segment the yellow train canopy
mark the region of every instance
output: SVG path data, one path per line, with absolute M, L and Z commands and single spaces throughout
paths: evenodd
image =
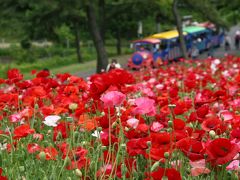
M 148 38 L 166 39 L 170 39 L 175 38 L 179 36 L 179 34 L 177 30 L 171 30 L 173 31 L 168 31 L 156 34 L 153 35 Z M 184 32 L 182 33 L 185 35 L 188 33 Z

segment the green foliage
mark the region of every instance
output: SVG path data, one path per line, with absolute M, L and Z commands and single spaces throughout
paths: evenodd
M 28 49 L 32 48 L 31 47 L 31 43 L 29 39 L 23 39 L 20 43 L 22 48 L 27 50 Z
M 20 69 L 23 73 L 29 73 L 32 69 L 40 70 L 47 67 L 50 69 L 59 67 L 63 67 L 72 64 L 77 63 L 77 58 L 75 54 L 75 49 L 71 48 L 67 49 L 62 47 L 57 47 L 39 48 L 33 47 L 31 52 L 28 52 L 31 57 L 32 57 L 32 61 L 28 61 L 25 57 L 27 52 L 22 49 L 22 48 L 15 46 L 10 47 L 12 48 L 6 49 L 0 49 L 0 58 L 4 56 L 9 57 L 12 61 L 6 64 L 2 64 L 0 67 L 0 77 L 5 77 L 6 73 L 9 68 L 16 68 Z M 95 49 L 90 49 L 86 48 L 82 51 L 83 59 L 85 62 L 93 60 L 95 60 L 97 56 L 96 53 Z M 115 47 L 111 45 L 110 41 L 108 46 L 107 47 L 107 51 L 110 57 L 116 55 L 117 53 Z M 123 54 L 127 54 L 131 53 L 131 49 L 127 46 L 126 45 L 123 49 Z M 34 63 L 31 62 L 33 61 Z
M 67 46 L 68 48 L 68 44 L 66 43 L 72 44 L 74 40 L 74 37 L 72 33 L 70 27 L 65 24 L 61 25 L 60 27 L 56 27 L 55 29 L 55 33 L 57 34 L 59 41 L 63 46 Z

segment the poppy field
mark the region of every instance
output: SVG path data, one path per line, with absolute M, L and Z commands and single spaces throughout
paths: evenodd
M 30 179 L 84 179 L 88 180 L 97 179 L 121 179 L 156 180 L 167 179 L 171 180 L 190 179 L 239 179 L 240 168 L 239 164 L 240 140 L 240 57 L 228 56 L 222 59 L 186 60 L 161 67 L 157 69 L 143 69 L 139 71 L 132 72 L 122 69 L 115 69 L 105 73 L 92 75 L 87 80 L 67 73 L 54 75 L 47 71 L 32 71 L 32 78 L 26 81 L 18 69 L 9 69 L 6 79 L 0 79 L 0 180 L 9 179 L 21 180 Z

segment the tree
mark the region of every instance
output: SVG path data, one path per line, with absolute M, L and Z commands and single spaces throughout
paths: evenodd
M 175 18 L 177 28 L 178 34 L 179 32 L 180 48 L 183 56 L 186 60 L 188 58 L 187 56 L 187 52 L 184 38 L 183 34 L 182 25 L 181 16 L 179 14 L 178 9 L 177 5 L 178 7 L 179 0 L 174 0 L 172 6 L 173 14 Z
M 88 20 L 89 28 L 91 32 L 94 43 L 97 53 L 97 71 L 98 73 L 101 72 L 102 69 L 106 69 L 106 68 L 108 64 L 108 59 L 106 51 L 104 45 L 103 40 L 100 33 L 99 28 L 97 24 L 97 21 L 94 8 L 92 3 L 91 2 L 87 2 L 89 3 L 86 3 L 86 11 Z
M 181 5 L 185 6 L 189 9 L 196 11 L 204 17 L 204 18 L 213 23 L 219 27 L 223 27 L 227 28 L 228 27 L 226 21 L 222 20 L 221 16 L 220 15 L 216 9 L 215 6 L 212 5 L 210 0 L 203 0 L 200 2 L 194 2 L 194 4 L 192 0 L 173 0 L 172 7 L 173 13 L 175 18 L 177 29 L 179 33 L 180 45 L 181 50 L 184 58 L 187 58 L 186 48 L 183 34 L 182 27 L 181 16 L 179 12 L 178 11 L 178 6 L 181 2 Z
M 202 18 L 204 18 L 213 23 L 219 27 L 223 27 L 228 28 L 228 24 L 222 17 L 216 7 L 216 4 L 220 3 L 218 2 L 217 2 L 213 4 L 211 0 L 201 0 L 201 2 L 194 2 L 194 4 L 192 0 L 182 0 L 182 3 L 186 5 L 187 7 L 188 8 L 193 10 L 196 11 L 204 17 Z M 227 5 L 227 2 L 226 3 Z
M 133 39 L 137 38 L 138 21 L 142 21 L 144 28 L 144 36 L 147 36 L 156 32 L 153 25 L 155 23 L 154 18 L 157 14 L 162 24 L 163 23 L 170 22 L 170 23 L 174 22 L 172 20 L 171 13 L 169 13 L 169 0 L 159 0 L 161 1 L 151 0 L 146 1 L 140 0 L 122 0 L 120 1 L 106 0 L 106 4 L 105 8 L 107 13 L 106 14 L 106 23 L 107 21 L 106 27 L 108 31 L 116 40 L 116 45 L 117 53 L 120 54 L 122 53 L 121 48 L 123 39 Z
M 79 46 L 80 39 L 79 32 L 80 28 L 80 24 L 84 23 L 83 19 L 84 19 L 83 7 L 81 1 L 75 0 L 68 0 L 68 2 L 62 0 L 56 1 L 52 1 L 44 0 L 38 1 L 20 0 L 22 1 L 14 0 L 10 0 L 8 1 L 2 2 L 1 6 L 2 6 L 4 12 L 12 16 L 17 14 L 21 14 L 21 18 L 24 19 L 24 26 L 25 34 L 31 39 L 38 39 L 47 38 L 56 41 L 58 38 L 55 29 L 65 24 L 71 28 L 74 33 L 75 37 L 75 44 L 78 60 L 81 64 L 82 60 L 80 50 L 80 44 Z

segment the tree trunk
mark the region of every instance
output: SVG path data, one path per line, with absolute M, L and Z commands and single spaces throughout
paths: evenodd
M 99 16 L 99 26 L 101 37 L 102 35 L 103 42 L 105 45 L 105 0 L 98 0 L 99 10 L 98 14 Z
M 180 46 L 181 51 L 184 58 L 186 59 L 188 58 L 187 53 L 184 37 L 183 35 L 182 24 L 181 18 L 178 11 L 177 6 L 179 1 L 178 0 L 174 0 L 173 3 L 172 8 L 173 12 L 177 27 L 177 30 L 179 34 Z
M 100 73 L 102 69 L 106 69 L 106 68 L 108 64 L 108 59 L 107 55 L 102 38 L 100 34 L 100 33 L 99 29 L 97 25 L 95 13 L 93 8 L 92 3 L 88 3 L 86 8 L 88 21 L 89 25 L 89 28 L 91 32 L 93 39 L 94 43 L 97 53 L 97 72 Z
M 157 14 L 155 19 L 156 23 L 156 33 L 160 33 L 161 31 L 161 15 L 159 14 Z
M 79 63 L 83 63 L 83 62 L 80 49 L 80 43 L 79 45 L 80 39 L 79 30 L 78 26 L 79 27 L 76 23 L 75 26 L 75 42 L 76 48 L 77 58 Z
M 117 39 L 116 37 L 117 43 L 116 42 L 117 53 L 119 55 L 121 55 L 122 51 L 121 50 L 121 37 L 119 29 L 117 31 Z
M 100 33 L 103 40 L 103 43 L 105 43 L 105 0 L 99 0 L 99 21 Z

